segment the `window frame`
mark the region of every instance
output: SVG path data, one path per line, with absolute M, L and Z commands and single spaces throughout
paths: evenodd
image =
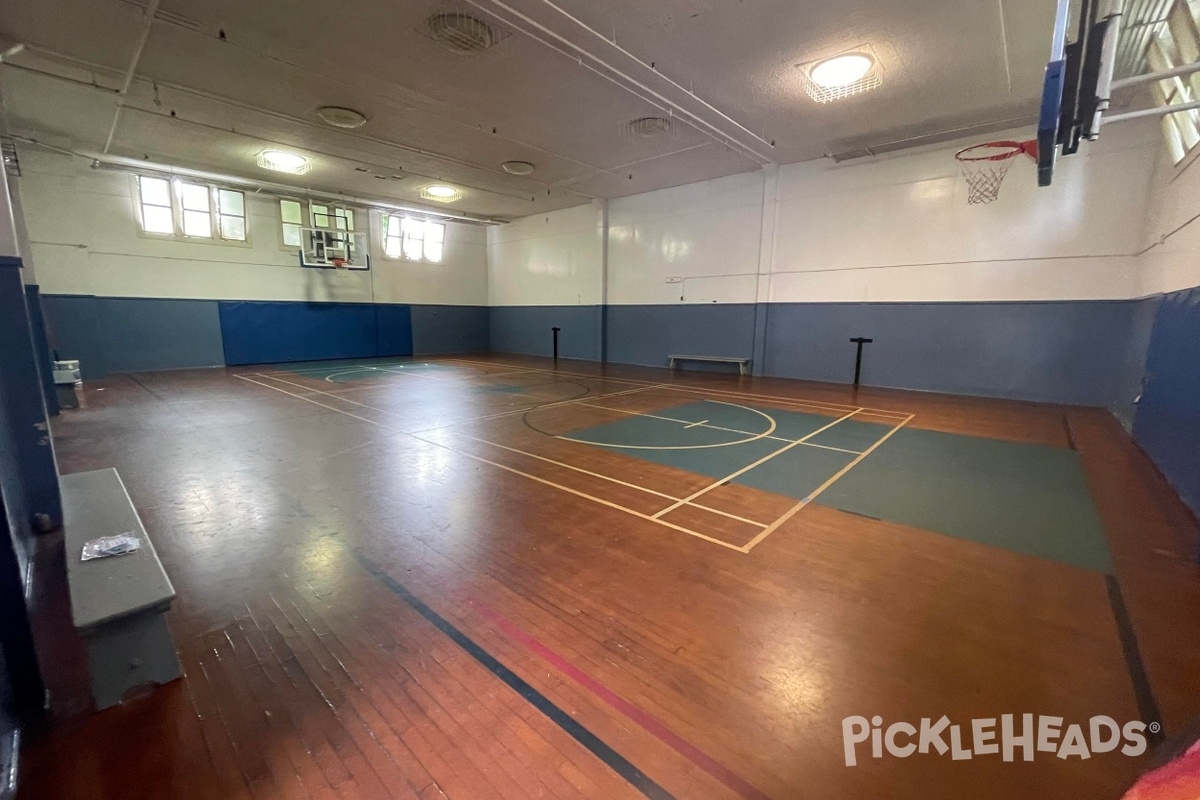
M 1197 18 L 1198 8 L 1188 0 L 1176 0 L 1170 7 L 1160 28 L 1149 40 L 1146 46 L 1145 59 L 1150 72 L 1164 71 L 1180 65 L 1191 55 L 1200 53 L 1200 22 Z M 1161 120 L 1163 142 L 1173 166 L 1172 181 L 1192 164 L 1200 155 L 1200 111 L 1193 111 L 1164 114 Z M 1200 72 L 1186 76 L 1170 78 L 1154 82 L 1151 87 L 1156 103 L 1160 107 L 1183 104 L 1200 98 Z
M 382 211 L 380 243 L 384 259 L 414 263 L 445 264 L 446 223 L 439 220 L 387 211 Z M 440 251 L 437 258 L 429 258 L 427 233 L 435 227 L 440 229 L 440 241 L 433 242 L 439 246 Z M 407 252 L 408 248 L 407 241 L 411 239 L 420 242 L 421 253 L 420 257 L 410 257 Z M 418 239 L 404 234 L 405 227 L 416 224 L 421 226 L 422 236 Z M 398 254 L 389 253 L 389 239 L 395 239 L 399 244 Z M 397 220 L 401 233 L 391 234 L 391 220 Z
M 166 177 L 158 174 L 131 173 L 132 197 L 137 235 L 141 238 L 160 240 L 227 246 L 251 247 L 248 210 L 245 191 L 241 189 L 187 180 L 179 176 Z M 143 179 L 162 181 L 167 184 L 172 224 L 172 232 L 146 230 L 145 207 L 168 208 L 160 203 L 145 202 L 142 185 Z M 185 222 L 188 212 L 207 214 L 209 236 L 186 233 Z M 227 238 L 219 225 L 222 216 L 239 217 L 243 220 L 244 239 Z M 199 187 L 205 191 L 206 210 L 187 208 L 184 202 L 184 186 Z M 242 215 L 220 211 L 220 192 L 236 193 L 242 197 Z

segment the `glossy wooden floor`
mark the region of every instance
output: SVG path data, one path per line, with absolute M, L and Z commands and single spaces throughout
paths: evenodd
M 70 630 L 62 584 L 44 579 L 38 627 L 54 700 L 54 720 L 24 751 L 21 798 L 255 798 L 741 798 L 1029 798 L 1117 798 L 1150 761 L 1106 753 L 1084 761 L 1041 754 L 1034 763 L 924 756 L 843 763 L 841 721 L 849 715 L 882 716 L 886 723 L 947 715 L 956 723 L 1013 712 L 1056 715 L 1081 724 L 1099 713 L 1124 721 L 1143 717 L 1104 575 L 810 504 L 748 553 L 721 547 L 583 497 L 603 492 L 625 506 L 636 490 L 564 478 L 485 455 L 463 436 L 504 434 L 529 406 L 616 395 L 644 381 L 696 390 L 761 394 L 914 413 L 909 425 L 942 431 L 1078 447 L 1102 519 L 1144 669 L 1168 735 L 1200 714 L 1200 578 L 1187 557 L 1197 545 L 1194 522 L 1115 421 L 1102 411 L 776 380 L 710 376 L 620 367 L 564 362 L 556 375 L 540 358 L 474 357 L 442 370 L 384 375 L 369 384 L 330 384 L 307 374 L 252 368 L 116 376 L 87 385 L 83 409 L 63 414 L 53 426 L 63 472 L 115 466 L 122 474 L 180 595 L 169 619 L 187 677 L 116 709 L 89 715 L 81 645 Z M 479 391 L 515 378 L 545 385 L 528 394 Z M 604 473 L 627 461 L 597 450 L 583 468 Z M 42 574 L 62 569 L 62 552 L 46 549 Z M 730 495 L 724 510 L 756 508 L 757 499 Z M 667 489 L 653 464 L 638 481 Z

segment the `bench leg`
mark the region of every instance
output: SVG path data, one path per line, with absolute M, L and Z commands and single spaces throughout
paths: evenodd
M 165 684 L 181 676 L 182 670 L 166 622 L 164 612 L 151 611 L 113 622 L 85 632 L 93 696 L 99 710 L 120 704 L 122 697 L 132 688 L 146 684 Z

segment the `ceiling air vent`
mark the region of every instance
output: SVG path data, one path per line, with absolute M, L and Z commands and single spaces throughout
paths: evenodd
M 674 134 L 675 126 L 671 119 L 663 117 L 644 117 L 629 121 L 623 124 L 621 130 L 624 135 L 631 138 L 650 138 Z
M 462 12 L 445 12 L 433 14 L 426 22 L 428 34 L 433 40 L 445 48 L 455 53 L 474 54 L 487 50 L 497 43 L 498 38 L 490 26 L 477 18 Z

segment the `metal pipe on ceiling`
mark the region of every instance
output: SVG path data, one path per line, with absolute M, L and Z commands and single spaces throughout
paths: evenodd
M 1149 73 L 1113 81 L 1110 87 L 1112 91 L 1116 91 L 1144 84 L 1176 77 L 1183 77 L 1200 71 L 1200 63 L 1193 63 L 1154 73 Z
M 627 91 L 655 105 L 659 103 L 665 104 L 672 114 L 680 114 L 686 122 L 717 141 L 741 152 L 760 164 L 774 163 L 772 159 L 759 153 L 756 149 L 736 139 L 705 119 L 608 63 L 603 59 L 499 0 L 465 0 L 472 6 L 510 25 L 533 39 L 563 53 L 561 48 L 542 39 L 486 7 L 484 1 L 494 5 L 577 53 L 578 62 Z M 645 66 L 641 60 L 607 40 L 600 34 L 580 23 L 585 28 L 639 64 Z M 663 79 L 719 114 L 725 115 L 673 81 L 663 75 Z M 583 57 L 595 62 L 600 68 L 583 64 Z M 752 137 L 771 147 L 770 143 L 751 132 Z M 634 88 L 650 95 L 658 102 L 650 101 Z M 745 127 L 733 121 L 740 129 Z
M 230 188 L 249 189 L 286 198 L 300 197 L 333 201 L 374 209 L 405 212 L 473 225 L 494 225 L 507 224 L 506 220 L 463 212 L 435 209 L 414 205 L 396 203 L 386 200 L 309 189 L 278 183 L 158 163 L 84 150 L 73 150 L 52 145 L 30 137 L 15 135 L 11 139 L 42 149 L 91 161 L 94 168 L 137 174 L 189 178 Z
M 124 103 L 123 99 L 127 94 L 132 84 L 149 36 L 159 4 L 161 0 L 151 0 L 145 10 L 137 43 L 120 89 L 112 123 L 109 130 L 103 152 L 107 153 L 110 149 L 119 123 L 121 111 Z

